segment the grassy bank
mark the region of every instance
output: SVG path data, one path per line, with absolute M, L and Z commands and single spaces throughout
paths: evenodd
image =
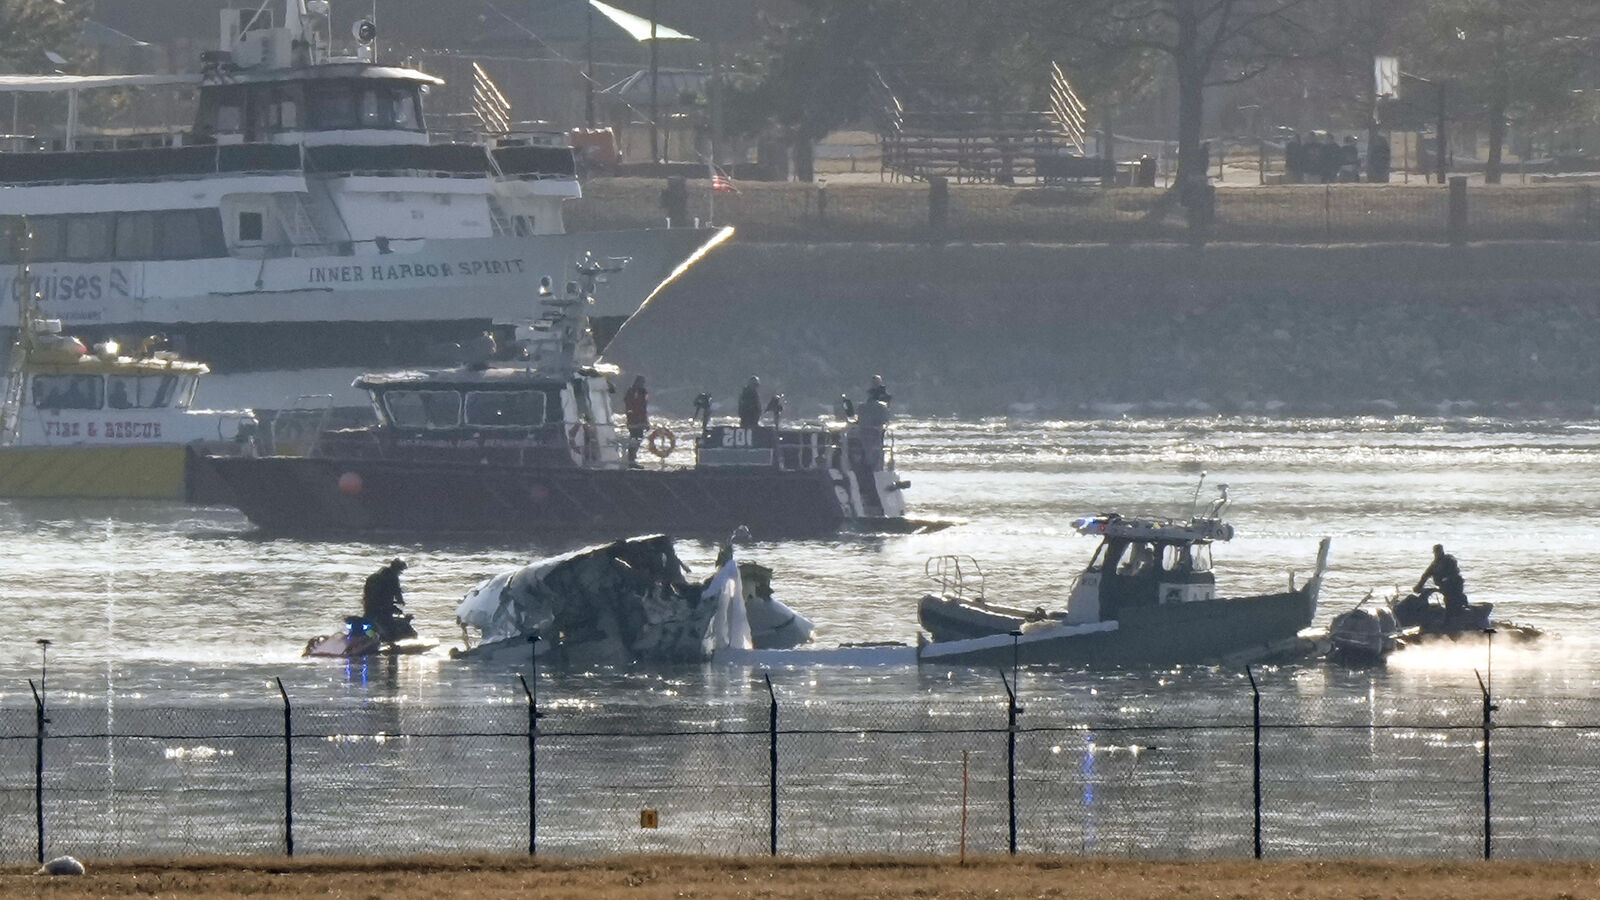
M 253 858 L 104 863 L 90 861 L 88 877 L 47 879 L 11 872 L 0 876 L 0 890 L 7 896 L 66 898 L 112 897 L 215 898 L 282 896 L 445 898 L 671 898 L 926 898 L 1029 897 L 1140 900 L 1175 897 L 1293 898 L 1571 898 L 1600 896 L 1600 863 L 1437 863 L 1344 861 L 1276 863 L 1225 862 L 1185 863 L 1040 859 L 987 859 L 968 862 L 882 859 L 744 860 L 667 857 L 626 857 L 580 863 L 485 857 L 390 860 L 294 860 Z

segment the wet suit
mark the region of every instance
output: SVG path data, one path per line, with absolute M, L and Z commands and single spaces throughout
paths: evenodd
M 1428 580 L 1432 579 L 1442 595 L 1448 612 L 1455 613 L 1466 610 L 1468 606 L 1468 599 L 1464 591 L 1464 582 L 1457 561 L 1452 555 L 1440 551 L 1422 575 L 1414 588 L 1414 592 L 1420 592 Z
M 365 580 L 363 591 L 363 617 L 373 624 L 383 641 L 390 642 L 417 636 L 410 624 L 410 616 L 403 615 L 404 602 L 399 577 L 405 566 L 392 563 L 376 571 Z

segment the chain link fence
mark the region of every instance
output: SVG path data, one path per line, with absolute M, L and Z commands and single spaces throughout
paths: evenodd
M 438 705 L 378 700 L 299 705 L 286 693 L 272 702 L 174 708 L 75 695 L 59 705 L 0 709 L 0 855 L 10 861 L 50 856 L 125 857 L 250 853 L 383 856 L 460 852 L 533 853 L 572 856 L 642 853 L 949 856 L 1005 852 L 1174 859 L 1271 857 L 1600 858 L 1600 712 L 1590 698 L 1383 700 L 1250 687 L 1204 704 L 1100 693 L 1046 678 L 1012 701 L 1007 673 L 979 696 L 897 694 L 848 700 L 786 699 L 784 680 L 756 680 L 713 706 L 667 697 L 605 709 L 556 701 L 541 710 L 531 689 L 474 704 Z
M 740 182 L 738 193 L 709 191 L 709 181 L 689 182 L 683 218 L 703 223 L 734 224 L 743 239 L 758 241 L 857 242 L 992 241 L 1081 242 L 1175 242 L 1195 240 L 1189 211 L 1163 188 L 1035 187 L 877 182 L 801 183 Z M 1473 186 L 1465 190 L 1464 218 L 1452 222 L 1450 189 L 1421 183 L 1235 186 L 1216 187 L 1207 241 L 1286 244 L 1600 239 L 1600 217 L 1591 183 Z M 570 208 L 569 225 L 580 231 L 665 225 L 669 214 L 661 202 L 662 182 L 645 179 L 608 179 L 585 184 L 585 197 Z

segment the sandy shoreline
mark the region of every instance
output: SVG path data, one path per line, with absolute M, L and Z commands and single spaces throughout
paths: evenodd
M 685 857 L 619 857 L 587 861 L 489 857 L 292 860 L 266 857 L 210 858 L 171 860 L 86 862 L 90 874 L 81 878 L 31 876 L 32 868 L 8 867 L 0 877 L 0 895 L 61 898 L 143 896 L 170 898 L 291 896 L 443 898 L 559 897 L 700 898 L 914 898 L 1036 897 L 1135 900 L 1171 897 L 1424 898 L 1600 897 L 1600 862 L 1392 862 L 1388 861 L 1202 862 L 1113 861 L 1025 857 L 1016 860 L 989 858 L 968 861 L 858 858 L 786 859 L 736 859 Z

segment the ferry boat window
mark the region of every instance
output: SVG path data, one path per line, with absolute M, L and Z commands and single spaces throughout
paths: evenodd
M 198 384 L 198 376 L 189 375 L 178 378 L 178 388 L 176 392 L 176 400 L 175 407 L 186 409 L 191 406 Z
M 299 99 L 292 97 L 282 97 L 276 101 L 275 125 L 283 130 L 297 130 L 299 126 Z
M 542 425 L 545 421 L 545 396 L 542 392 L 530 391 L 475 391 L 466 393 L 465 424 L 492 427 L 522 427 Z
M 416 88 L 408 85 L 401 85 L 394 88 L 392 114 L 392 127 L 409 130 L 422 130 L 422 124 L 418 109 Z
M 139 406 L 149 408 L 164 408 L 170 405 L 179 383 L 179 377 L 172 375 L 162 376 L 142 376 L 139 380 Z
M 352 129 L 357 127 L 356 97 L 350 85 L 341 83 L 330 83 L 309 86 L 307 93 L 309 128 L 315 130 L 329 130 Z
M 369 88 L 361 94 L 360 118 L 363 128 L 379 128 L 387 125 L 385 111 L 380 109 L 382 99 L 379 92 Z
M 52 410 L 77 409 L 100 409 L 103 405 L 103 378 L 98 375 L 36 375 L 33 379 L 33 401 L 37 408 Z
M 263 214 L 258 211 L 241 211 L 238 215 L 238 237 L 240 241 L 259 241 L 263 240 L 264 225 Z
M 1197 573 L 1211 572 L 1212 566 L 1211 544 L 1194 545 L 1191 562 L 1193 571 Z
M 188 259 L 226 256 L 226 250 L 222 237 L 220 213 L 217 209 L 199 210 L 166 210 L 158 214 L 158 259 Z
M 198 217 L 191 214 L 167 212 L 160 215 L 160 256 L 164 258 L 192 258 L 200 256 L 202 243 L 200 225 Z
M 461 395 L 454 391 L 388 391 L 384 397 L 390 419 L 396 426 L 412 428 L 450 428 L 460 425 Z
M 32 235 L 30 250 L 30 258 L 35 261 L 58 260 L 64 258 L 65 245 L 64 224 L 63 217 L 57 216 L 32 217 L 29 222 Z
M 76 261 L 104 260 L 111 257 L 112 243 L 112 216 L 108 214 L 66 216 L 66 258 Z
M 114 242 L 115 247 L 114 254 L 115 258 L 121 260 L 132 260 L 151 259 L 156 256 L 156 217 L 154 213 L 147 212 L 117 213 Z
M 219 133 L 240 133 L 243 129 L 243 95 L 237 95 L 224 98 L 218 104 L 215 116 L 215 131 Z
M 107 406 L 112 409 L 161 408 L 169 406 L 181 380 L 175 375 L 141 376 L 114 376 L 107 376 Z
M 107 406 L 112 409 L 126 409 L 133 408 L 137 403 L 137 378 L 126 376 L 109 376 L 107 380 Z

